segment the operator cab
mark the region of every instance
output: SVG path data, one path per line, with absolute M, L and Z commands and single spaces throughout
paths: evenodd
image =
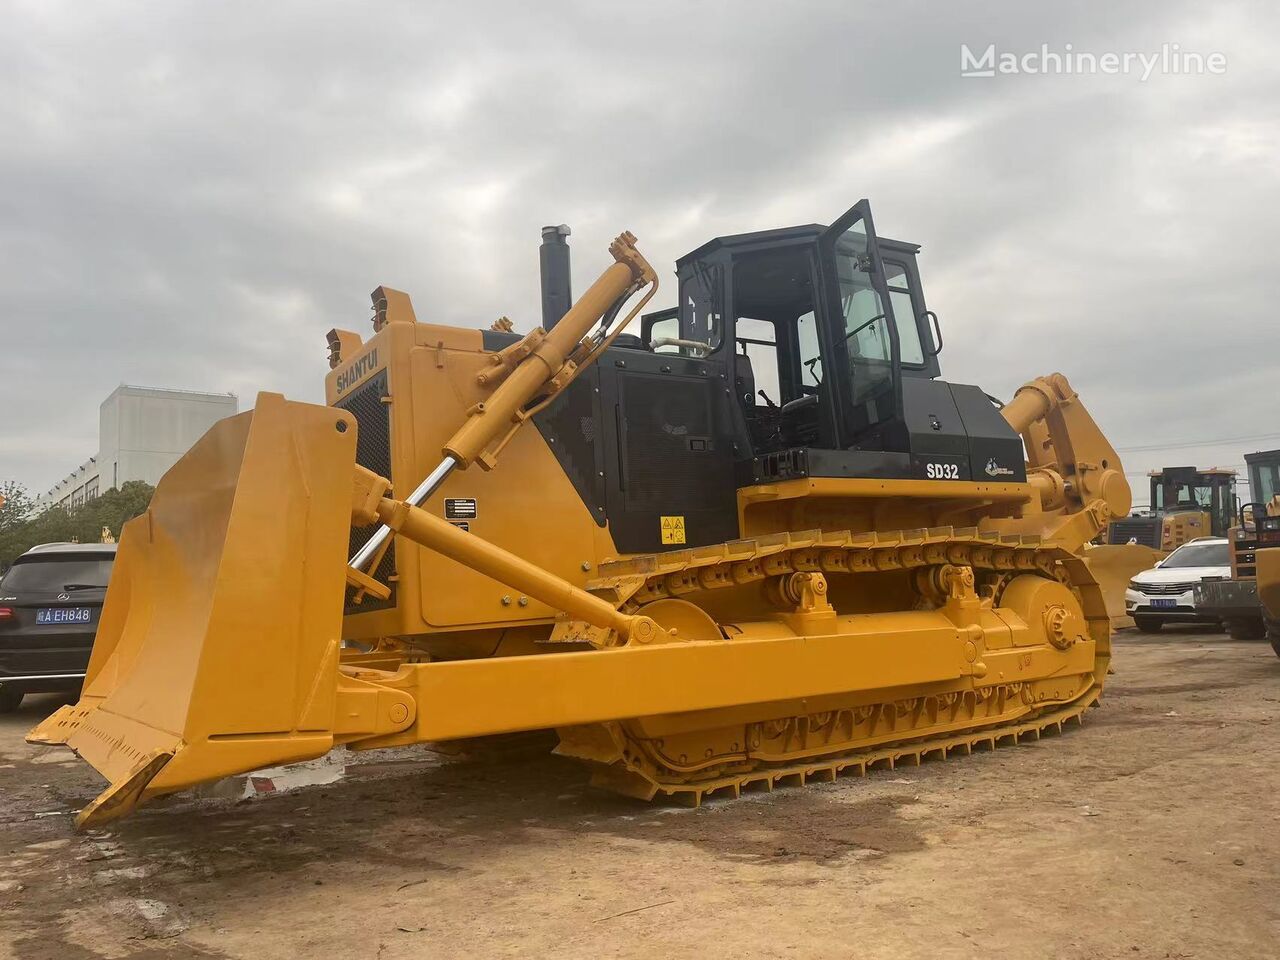
M 936 316 L 926 308 L 916 261 L 919 246 L 876 237 L 867 201 L 861 201 L 828 227 L 812 225 L 715 238 L 677 261 L 680 306 L 644 317 L 641 338 L 649 350 L 724 364 L 733 397 L 734 444 L 740 484 L 812 476 L 1024 481 L 1023 445 L 980 389 L 938 381 L 941 335 Z

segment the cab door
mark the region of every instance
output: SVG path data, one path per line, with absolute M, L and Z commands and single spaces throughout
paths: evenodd
M 841 447 L 878 446 L 878 427 L 902 418 L 902 398 L 900 344 L 868 202 L 862 199 L 820 235 L 818 243 L 823 342 L 830 362 L 823 365 L 835 373 L 831 385 L 836 401 Z

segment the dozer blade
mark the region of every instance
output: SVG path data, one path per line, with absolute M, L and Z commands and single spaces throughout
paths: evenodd
M 1090 571 L 1101 587 L 1109 616 L 1114 627 L 1123 623 L 1128 619 L 1124 603 L 1125 592 L 1128 584 L 1134 575 L 1151 568 L 1167 555 L 1144 545 L 1130 543 L 1110 545 L 1095 545 L 1087 547 L 1084 557 Z
M 332 745 L 356 436 L 355 421 L 346 412 L 263 393 L 254 410 L 217 423 L 160 481 L 148 511 L 125 525 L 80 701 L 55 713 L 29 734 L 31 742 L 69 745 L 111 784 L 76 820 L 81 829 L 124 815 L 142 800 L 230 774 L 323 755 Z

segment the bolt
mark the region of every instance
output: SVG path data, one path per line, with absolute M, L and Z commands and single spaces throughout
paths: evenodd
M 522 596 L 519 598 L 518 605 L 521 607 L 527 607 L 529 602 L 528 597 Z
M 512 603 L 512 599 L 510 595 L 505 595 L 500 599 L 503 606 L 508 606 Z
M 583 561 L 581 564 L 581 570 L 585 572 L 589 571 L 591 568 L 591 564 L 587 561 Z

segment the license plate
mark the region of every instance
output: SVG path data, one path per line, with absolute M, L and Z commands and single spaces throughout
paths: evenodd
M 1173 608 L 1177 606 L 1177 600 L 1173 598 L 1159 598 L 1150 600 L 1153 608 Z
M 87 607 L 60 607 L 58 608 L 41 608 L 37 609 L 36 624 L 41 625 L 66 624 L 86 624 L 92 621 L 92 609 Z

